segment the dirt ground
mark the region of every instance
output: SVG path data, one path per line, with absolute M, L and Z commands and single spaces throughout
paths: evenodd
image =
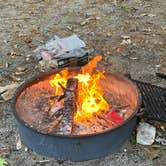
M 43 44 L 55 34 L 61 37 L 64 37 L 75 33 L 84 40 L 89 48 L 94 48 L 96 53 L 104 55 L 106 70 L 124 73 L 130 73 L 132 78 L 141 80 L 150 81 L 151 83 L 166 87 L 166 80 L 156 77 L 155 72 L 161 72 L 166 73 L 166 5 L 165 0 L 83 0 L 17 0 L 0 0 L 0 75 L 0 86 L 4 86 L 10 84 L 24 81 L 36 74 L 46 70 L 50 70 L 50 66 L 44 66 L 39 62 L 28 56 L 32 55 L 32 51 L 38 46 Z M 24 144 L 20 150 L 15 149 L 18 135 L 18 129 L 13 115 L 10 108 L 11 101 L 5 101 L 0 97 L 0 157 L 5 157 L 12 166 L 35 166 L 39 165 L 44 166 L 68 165 L 79 166 L 130 166 L 137 165 L 139 166 L 166 165 L 166 150 L 164 146 L 160 145 L 153 147 L 141 146 L 131 141 L 119 152 L 104 158 L 90 161 L 73 163 L 68 161 L 61 161 L 41 156 L 29 150 L 26 152 Z M 154 123 L 159 125 L 158 132 L 165 136 L 166 125 L 163 123 Z M 123 36 L 129 36 L 127 42 L 123 40 Z M 20 72 L 20 67 L 25 69 L 24 72 Z M 165 129 L 161 130 L 162 125 Z

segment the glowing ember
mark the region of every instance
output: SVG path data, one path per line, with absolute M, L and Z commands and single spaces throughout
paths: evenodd
M 78 104 L 77 108 L 77 112 L 75 116 L 75 121 L 79 121 L 84 119 L 87 118 L 91 118 L 95 112 L 95 114 L 96 114 L 109 109 L 109 105 L 108 104 L 103 97 L 103 94 L 102 89 L 100 85 L 100 78 L 104 79 L 105 78 L 104 73 L 103 71 L 97 71 L 93 74 L 93 70 L 96 66 L 98 61 L 99 61 L 103 58 L 100 56 L 96 56 L 94 59 L 89 62 L 87 66 L 82 67 L 80 73 L 78 74 L 69 73 L 67 69 L 62 70 L 60 73 L 56 74 L 52 80 L 50 80 L 50 85 L 54 87 L 55 87 L 55 95 L 59 95 L 64 94 L 62 90 L 61 85 L 65 87 L 66 87 L 67 79 L 72 77 L 78 79 L 78 98 L 77 102 Z

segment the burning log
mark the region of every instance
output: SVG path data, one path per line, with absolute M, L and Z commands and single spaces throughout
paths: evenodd
M 55 102 L 55 103 L 51 108 L 49 112 L 50 117 L 54 116 L 55 115 L 56 116 L 60 114 L 64 114 L 63 113 L 64 106 L 59 103 L 60 102 Z
M 67 80 L 67 84 L 65 90 L 64 97 L 65 95 L 64 100 L 64 114 L 61 122 L 61 126 L 62 126 L 60 130 L 60 132 L 62 132 L 66 134 L 71 134 L 72 132 L 74 117 L 75 114 L 77 110 L 77 98 L 78 84 L 78 80 L 75 78 L 70 78 Z

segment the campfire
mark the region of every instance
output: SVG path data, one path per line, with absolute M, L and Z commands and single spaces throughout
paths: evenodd
M 70 68 L 58 69 L 51 72 L 45 73 L 35 77 L 26 82 L 17 90 L 13 102 L 14 114 L 17 120 L 21 138 L 25 144 L 31 149 L 43 155 L 65 160 L 79 161 L 92 159 L 108 155 L 116 151 L 129 139 L 136 122 L 136 114 L 140 105 L 140 98 L 138 89 L 132 82 L 125 77 L 98 69 L 97 64 L 101 59 L 101 56 L 97 56 L 86 65 L 80 68 Z
M 130 117 L 133 112 L 136 105 L 136 99 L 132 104 L 128 99 L 127 95 L 122 92 L 117 88 L 114 87 L 115 81 L 104 71 L 97 69 L 97 64 L 102 58 L 102 56 L 97 56 L 87 64 L 78 70 L 71 70 L 66 68 L 57 72 L 26 88 L 20 95 L 17 100 L 16 106 L 16 110 L 20 117 L 27 125 L 32 127 L 43 133 L 59 134 L 64 135 L 78 135 L 93 134 L 103 132 L 115 128 L 121 124 Z
M 59 96 L 63 93 L 62 91 L 66 92 L 68 91 L 69 98 L 71 97 L 70 96 L 74 95 L 74 99 L 73 103 L 75 103 L 75 108 L 74 121 L 77 122 L 87 119 L 93 119 L 93 115 L 95 114 L 99 114 L 101 111 L 109 109 L 109 105 L 105 99 L 104 100 L 102 89 L 100 85 L 100 79 L 105 77 L 104 76 L 104 72 L 100 71 L 98 71 L 95 73 L 93 73 L 93 69 L 96 67 L 96 63 L 100 60 L 101 60 L 101 56 L 99 56 L 95 58 L 86 66 L 81 68 L 81 72 L 75 75 L 69 74 L 67 69 L 63 70 L 58 74 L 55 75 L 54 79 L 50 81 L 51 86 L 55 87 L 55 96 Z M 67 90 L 70 90 L 74 92 L 71 92 L 71 93 Z

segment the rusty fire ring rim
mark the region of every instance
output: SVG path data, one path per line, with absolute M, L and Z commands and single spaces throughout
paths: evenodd
M 104 134 L 108 132 L 112 132 L 117 129 L 124 125 L 137 115 L 138 112 L 141 107 L 142 101 L 142 97 L 140 91 L 135 83 L 121 74 L 118 73 L 118 77 L 119 77 L 127 81 L 128 82 L 135 88 L 137 97 L 138 97 L 138 102 L 135 110 L 131 115 L 129 118 L 119 125 L 111 129 L 108 129 L 101 132 L 97 132 L 92 134 L 74 135 L 59 134 L 43 133 L 32 127 L 21 119 L 17 113 L 15 107 L 15 103 L 16 105 L 17 98 L 20 94 L 26 87 L 33 82 L 34 83 L 38 81 L 43 77 L 54 74 L 56 72 L 58 72 L 64 69 L 65 68 L 61 68 L 52 70 L 48 71 L 39 73 L 41 74 L 34 75 L 30 78 L 28 79 L 19 86 L 14 94 L 14 95 L 11 102 L 11 109 L 17 121 L 18 121 L 26 127 L 40 134 L 50 136 L 56 137 L 71 138 L 76 138 L 89 137 L 93 137 L 99 135 Z M 69 69 L 73 70 L 80 69 L 80 67 L 70 67 Z M 109 72 L 105 72 L 107 75 L 107 73 L 111 73 L 115 75 L 117 75 L 117 73 Z

